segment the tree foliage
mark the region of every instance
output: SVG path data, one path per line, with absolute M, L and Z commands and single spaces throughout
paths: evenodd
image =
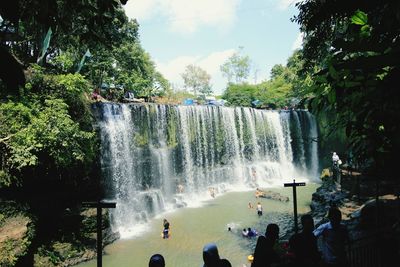
M 222 97 L 224 100 L 228 101 L 228 105 L 235 106 L 237 106 L 250 107 L 253 100 L 255 100 L 255 96 L 257 91 L 257 87 L 254 85 L 252 85 L 244 83 L 245 84 L 229 84 Z
M 161 75 L 156 72 L 154 64 L 148 55 L 141 46 L 138 36 L 138 22 L 128 19 L 119 1 L 83 0 L 50 1 L 44 0 L 10 1 L 6 0 L 6 7 L 0 11 L 4 20 L 0 22 L 0 41 L 6 48 L 25 68 L 38 60 L 39 56 L 44 53 L 43 60 L 39 63 L 56 73 L 72 73 L 76 72 L 83 56 L 89 50 L 91 54 L 81 72 L 91 81 L 94 87 L 99 87 L 103 84 L 116 84 L 139 95 L 146 96 L 160 94 L 169 89 L 169 85 Z M 50 28 L 52 32 L 47 50 L 43 50 L 43 40 Z
M 246 83 L 240 84 L 229 84 L 223 96 L 231 105 L 252 106 L 252 102 L 258 99 L 260 103 L 254 106 L 265 108 L 283 108 L 287 106 L 294 106 L 299 103 L 300 99 L 304 98 L 310 94 L 308 88 L 312 85 L 311 73 L 302 71 L 304 62 L 301 51 L 297 50 L 289 57 L 285 66 L 280 64 L 274 65 L 271 70 L 271 78 L 268 80 L 255 85 L 251 85 Z
M 400 81 L 400 37 L 400 6 L 398 1 L 354 1 L 350 2 L 342 0 L 322 1 L 308 1 L 298 3 L 299 13 L 294 20 L 299 23 L 306 37 L 303 52 L 307 69 L 319 70 L 314 77 L 315 81 L 309 103 L 310 108 L 315 112 L 328 111 L 338 115 L 332 119 L 332 127 L 343 127 L 350 142 L 350 148 L 361 158 L 368 160 L 373 160 L 374 164 L 370 166 L 384 175 L 392 175 L 396 165 L 396 154 L 400 147 L 400 141 L 398 137 L 400 133 L 400 101 L 397 88 Z
M 67 180 L 81 179 L 86 175 L 84 171 L 76 171 L 81 167 L 92 163 L 95 158 L 96 142 L 95 135 L 90 129 L 90 117 L 87 109 L 79 110 L 85 106 L 85 98 L 81 97 L 89 88 L 88 84 L 80 74 L 56 75 L 45 75 L 38 69 L 31 76 L 21 98 L 10 99 L 6 102 L 0 103 L 0 187 L 18 184 L 23 185 L 27 173 L 31 173 L 30 177 L 34 178 L 31 172 L 39 174 L 43 179 L 59 177 L 61 174 Z M 74 173 L 69 173 L 72 169 L 76 169 Z
M 243 51 L 243 48 L 239 48 L 239 51 L 237 51 L 230 57 L 228 59 L 224 64 L 220 66 L 220 69 L 224 76 L 228 79 L 228 83 L 230 83 L 234 82 L 238 84 L 244 82 L 248 77 L 250 73 L 250 66 L 251 64 L 250 57 L 246 55 L 242 55 Z
M 185 87 L 186 88 L 190 88 L 193 92 L 196 97 L 197 92 L 198 92 L 205 96 L 205 95 L 209 95 L 212 91 L 210 84 L 210 82 L 211 76 L 204 70 L 198 66 L 194 65 L 190 65 L 186 66 L 185 71 L 181 75 L 184 81 Z

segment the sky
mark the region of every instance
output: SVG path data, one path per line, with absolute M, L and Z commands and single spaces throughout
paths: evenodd
M 251 71 L 248 79 L 248 83 L 258 83 L 269 78 L 270 69 L 276 64 L 285 64 L 288 57 L 292 54 L 294 49 L 301 47 L 302 38 L 297 24 L 289 20 L 298 12 L 294 4 L 300 0 L 129 0 L 124 7 L 128 17 L 138 19 L 140 40 L 144 49 L 148 52 L 155 63 L 157 68 L 172 84 L 175 89 L 183 88 L 183 80 L 181 76 L 187 65 L 194 64 L 206 70 L 211 76 L 211 84 L 215 95 L 222 94 L 226 87 L 227 81 L 220 72 L 220 67 L 239 47 L 243 47 L 243 54 L 249 56 L 251 60 Z

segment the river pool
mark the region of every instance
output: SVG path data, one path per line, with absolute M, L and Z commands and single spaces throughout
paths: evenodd
M 134 267 L 146 267 L 151 254 L 160 253 L 165 257 L 167 267 L 177 267 L 202 266 L 202 247 L 209 242 L 216 242 L 221 258 L 228 258 L 233 267 L 251 266 L 246 257 L 252 253 L 256 242 L 256 238 L 245 238 L 241 236 L 241 229 L 249 227 L 255 228 L 260 233 L 264 234 L 267 224 L 276 223 L 280 226 L 281 238 L 288 238 L 284 234 L 293 227 L 293 213 L 292 188 L 268 188 L 290 198 L 290 202 L 282 202 L 260 198 L 256 199 L 253 191 L 239 192 L 229 192 L 212 199 L 205 201 L 201 207 L 191 208 L 183 208 L 167 213 L 161 214 L 147 223 L 147 229 L 131 238 L 119 240 L 107 246 L 103 258 L 103 266 Z M 298 204 L 298 213 L 300 214 L 308 212 L 312 194 L 318 186 L 317 184 L 307 184 L 306 186 L 297 188 Z M 162 222 L 163 218 L 167 218 L 171 226 L 171 237 L 165 240 L 161 238 Z M 262 204 L 264 211 L 263 216 L 259 217 L 254 209 L 248 209 L 248 203 L 252 202 L 255 207 L 258 201 Z M 77 265 L 81 267 L 96 267 L 96 260 Z M 233 228 L 231 232 L 227 231 L 229 227 Z

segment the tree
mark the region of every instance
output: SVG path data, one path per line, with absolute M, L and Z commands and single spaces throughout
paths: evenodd
M 277 77 L 282 75 L 285 71 L 285 67 L 281 64 L 277 64 L 273 66 L 270 72 L 271 79 L 273 79 Z
M 344 128 L 350 144 L 350 148 L 361 160 L 374 162 L 368 166 L 382 175 L 393 176 L 397 167 L 397 155 L 400 148 L 400 100 L 398 92 L 398 84 L 400 84 L 400 21 L 397 16 L 400 12 L 400 6 L 397 1 L 377 1 L 379 0 L 349 2 L 344 0 L 318 1 L 307 0 L 297 4 L 300 13 L 293 19 L 299 24 L 306 37 L 303 50 L 306 68 L 317 70 L 314 76 L 315 84 L 312 89 L 313 94 L 309 99 L 309 106 L 313 112 L 331 112 L 337 115 L 332 121 L 332 131 L 336 128 Z
M 234 53 L 224 64 L 220 66 L 220 69 L 224 76 L 228 79 L 228 83 L 230 83 L 234 80 L 236 84 L 244 82 L 248 77 L 250 72 L 250 70 L 251 62 L 249 56 L 242 55 L 242 50 L 244 49 L 240 46 L 239 50 Z
M 241 84 L 229 84 L 222 97 L 223 99 L 227 101 L 230 106 L 236 106 L 251 107 L 251 102 L 256 99 L 255 98 L 258 89 L 256 85 L 252 85 L 245 83 Z
M 262 102 L 262 106 L 273 108 L 282 108 L 289 105 L 291 100 L 290 96 L 292 89 L 292 84 L 286 81 L 283 76 L 279 76 L 275 78 L 257 85 L 257 92 L 255 95 L 256 98 Z
M 181 74 L 181 76 L 184 80 L 185 88 L 191 88 L 193 91 L 195 96 L 197 96 L 197 92 L 199 92 L 205 96 L 206 95 L 210 94 L 212 91 L 210 84 L 210 81 L 211 77 L 206 71 L 199 67 L 191 64 L 191 65 L 186 66 L 185 71 L 185 72 Z

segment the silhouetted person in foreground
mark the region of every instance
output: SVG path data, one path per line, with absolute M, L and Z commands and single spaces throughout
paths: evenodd
M 203 251 L 203 257 L 204 263 L 203 267 L 231 267 L 231 263 L 226 259 L 220 259 L 220 258 L 217 247 L 215 243 L 209 243 L 204 246 Z
M 330 207 L 328 214 L 329 222 L 321 225 L 314 231 L 314 235 L 318 238 L 318 237 L 322 237 L 322 255 L 325 266 L 336 267 L 345 267 L 346 265 L 345 243 L 348 242 L 348 234 L 347 230 L 345 226 L 341 224 L 341 213 L 339 209 L 335 207 Z
M 165 262 L 164 257 L 160 254 L 156 254 L 152 255 L 149 261 L 149 265 L 147 266 L 152 267 L 165 267 Z
M 289 244 L 291 252 L 293 252 L 294 256 L 293 262 L 295 267 L 313 267 L 317 266 L 320 260 L 320 256 L 317 245 L 317 239 L 313 233 L 314 227 L 314 222 L 312 216 L 307 214 L 301 217 L 301 221 L 303 228 L 302 233 L 294 234 L 289 240 Z
M 251 267 L 270 267 L 272 263 L 279 261 L 279 257 L 277 253 L 273 249 L 274 244 L 275 244 L 279 237 L 279 228 L 277 224 L 269 224 L 266 229 L 265 236 L 259 236 L 254 253 L 254 258 Z

